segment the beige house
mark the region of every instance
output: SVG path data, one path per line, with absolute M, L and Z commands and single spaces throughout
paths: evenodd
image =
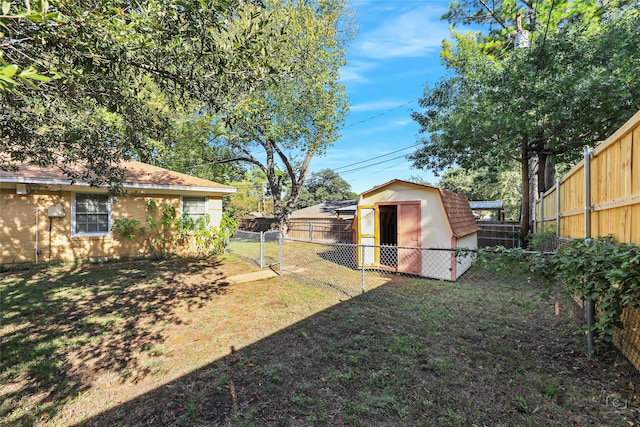
M 22 165 L 14 172 L 0 171 L 0 265 L 21 262 L 36 262 L 62 259 L 67 260 L 144 255 L 149 249 L 147 243 L 140 240 L 128 240 L 112 234 L 113 221 L 119 219 L 136 219 L 143 225 L 148 214 L 147 204 L 151 199 L 160 207 L 169 204 L 173 205 L 179 215 L 186 214 L 196 219 L 208 215 L 212 226 L 218 225 L 222 217 L 222 195 L 235 193 L 235 188 L 135 161 L 122 163 L 126 171 L 123 187 L 125 195 L 114 197 L 109 196 L 106 188 L 92 187 L 83 182 L 72 182 L 58 168 L 40 168 L 36 166 Z
M 466 197 L 446 190 L 399 180 L 394 180 L 360 194 L 355 222 L 356 228 L 355 239 L 358 244 L 364 245 L 358 254 L 358 266 L 384 269 L 444 280 L 455 280 L 468 269 L 472 261 L 471 257 L 456 257 L 455 250 L 461 248 L 476 249 L 478 227 Z

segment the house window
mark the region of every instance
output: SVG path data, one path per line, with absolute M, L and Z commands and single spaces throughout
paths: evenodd
M 203 225 L 208 225 L 203 221 L 206 221 L 206 197 L 182 197 L 182 207 L 183 219 L 193 225 L 190 227 L 194 230 L 201 220 Z
M 73 206 L 74 211 L 73 218 L 73 230 L 75 235 L 94 234 L 107 234 L 110 229 L 111 205 L 108 195 L 98 194 L 76 194 Z

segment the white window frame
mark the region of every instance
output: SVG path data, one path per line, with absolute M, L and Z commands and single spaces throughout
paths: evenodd
M 110 235 L 112 227 L 112 199 L 107 194 L 101 193 L 73 193 L 72 197 L 71 210 L 71 236 L 103 236 Z M 100 196 L 107 197 L 107 231 L 85 232 L 77 232 L 77 224 L 76 220 L 77 216 L 77 195 L 86 196 Z
M 201 217 L 206 218 L 206 215 L 209 214 L 209 198 L 206 196 L 181 196 L 181 200 L 180 207 L 181 216 L 183 215 L 187 215 L 191 217 L 197 215 L 199 219 Z M 201 213 L 194 213 L 194 215 L 189 215 L 191 214 L 185 211 L 185 199 L 204 199 L 204 211 Z M 211 224 L 207 223 L 205 224 L 207 227 Z

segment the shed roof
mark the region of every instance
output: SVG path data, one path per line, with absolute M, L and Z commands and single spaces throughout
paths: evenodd
M 471 234 L 480 230 L 466 197 L 450 191 L 442 189 L 439 189 L 444 207 L 446 213 L 453 233 L 455 237 L 462 237 Z
M 324 218 L 335 217 L 337 211 L 343 212 L 353 210 L 354 212 L 357 208 L 357 200 L 351 199 L 346 200 L 334 200 L 326 201 L 322 203 L 297 210 L 291 213 L 291 217 L 298 218 Z
M 434 190 L 439 193 L 449 223 L 454 236 L 458 238 L 474 233 L 480 230 L 477 224 L 474 216 L 467 199 L 463 196 L 453 192 L 428 185 L 419 184 L 411 182 L 395 179 L 362 193 L 361 197 L 368 195 L 390 185 L 397 183 L 403 184 L 419 188 Z
M 504 208 L 503 201 L 501 200 L 494 201 L 469 201 L 469 204 L 472 210 L 476 209 L 479 210 L 485 209 L 486 210 L 495 210 Z
M 140 162 L 134 161 L 126 161 L 121 164 L 125 171 L 124 188 L 142 188 L 163 190 L 185 190 L 207 192 L 213 192 L 232 193 L 236 191 L 234 187 L 221 184 L 211 181 Z M 54 185 L 89 185 L 85 182 L 73 182 L 59 167 L 42 167 L 21 163 L 16 171 L 0 171 L 0 182 Z M 77 167 L 78 172 L 82 172 L 82 167 Z

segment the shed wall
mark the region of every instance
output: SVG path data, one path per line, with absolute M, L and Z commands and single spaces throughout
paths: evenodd
M 373 205 L 377 203 L 388 202 L 395 202 L 420 201 L 421 211 L 421 247 L 438 248 L 451 248 L 451 232 L 441 200 L 437 189 L 421 189 L 411 188 L 398 183 L 371 193 L 361 199 L 359 205 Z

